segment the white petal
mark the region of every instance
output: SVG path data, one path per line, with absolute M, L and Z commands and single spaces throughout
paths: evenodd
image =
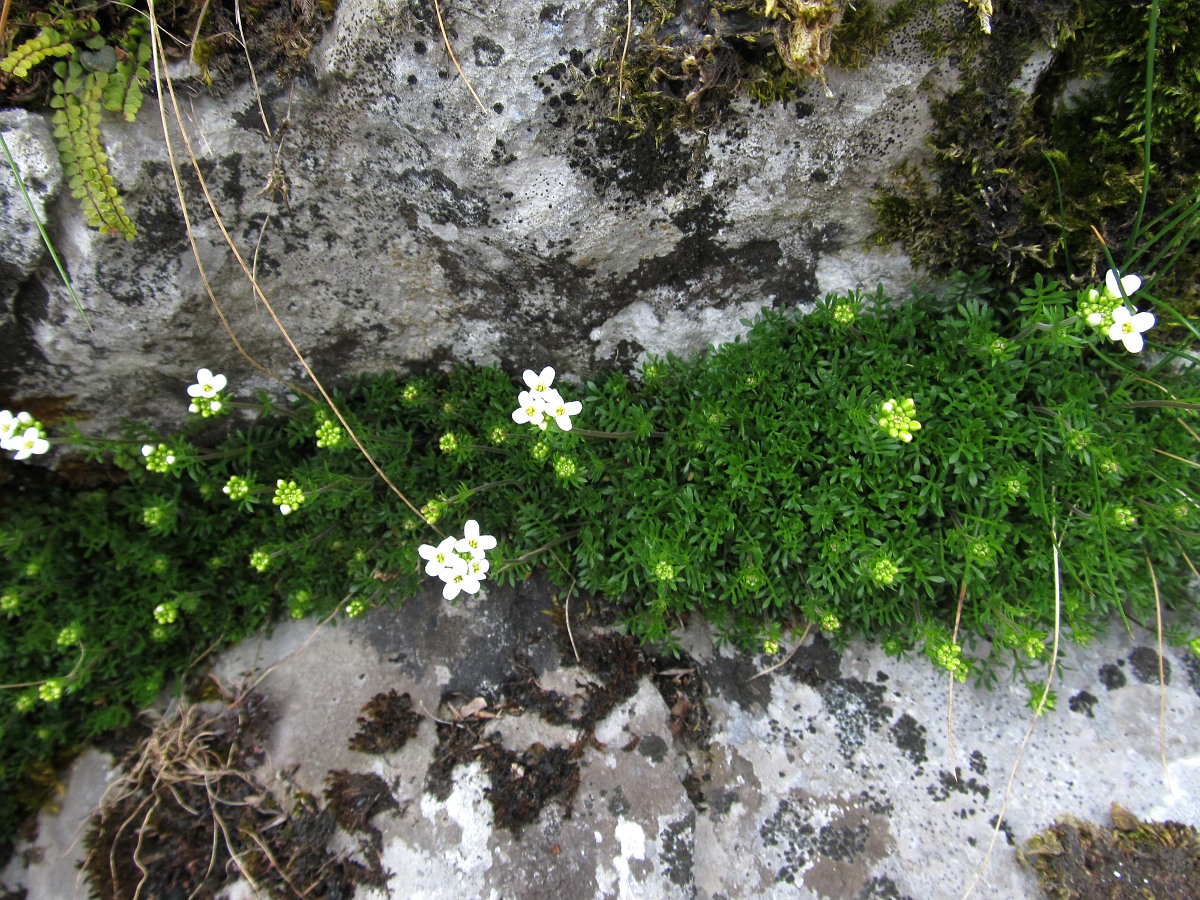
M 205 389 L 201 383 L 190 385 L 187 389 L 187 394 L 191 397 L 196 398 L 205 396 Z
M 196 382 L 199 384 L 203 384 L 211 380 L 214 374 L 207 368 L 199 368 L 196 373 Z
M 1118 299 L 1122 297 L 1129 297 L 1139 289 L 1142 283 L 1140 277 L 1136 275 L 1129 275 L 1121 277 L 1118 285 L 1119 272 L 1110 269 L 1106 274 L 1106 293 L 1112 299 Z
M 1147 331 L 1155 325 L 1156 320 L 1154 314 L 1146 311 L 1136 313 L 1131 319 L 1131 323 L 1136 330 L 1140 333 Z
M 1123 341 L 1125 348 L 1132 353 L 1140 353 L 1144 346 L 1144 341 L 1140 333 L 1134 332 L 1123 336 Z
M 220 392 L 227 386 L 227 378 L 222 374 L 216 374 L 211 377 L 210 382 L 212 388 L 214 392 Z

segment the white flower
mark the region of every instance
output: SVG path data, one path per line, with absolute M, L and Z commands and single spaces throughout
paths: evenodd
M 523 380 L 531 392 L 536 396 L 541 396 L 551 388 L 555 375 L 555 370 L 548 366 L 543 369 L 539 374 L 535 374 L 532 370 L 526 370 L 523 374 Z
M 1132 315 L 1125 306 L 1118 306 L 1112 311 L 1113 323 L 1109 330 L 1108 335 L 1111 340 L 1122 342 L 1128 352 L 1139 353 L 1144 348 L 1144 340 L 1141 335 L 1154 326 L 1156 321 L 1155 316 L 1149 312 L 1136 312 Z
M 570 431 L 572 427 L 571 417 L 579 414 L 582 409 L 582 403 L 578 401 L 565 402 L 556 389 L 550 389 L 547 393 L 545 404 L 545 414 L 553 418 L 558 426 L 564 431 Z
M 461 592 L 473 594 L 479 590 L 480 584 L 479 578 L 474 575 L 468 562 L 456 556 L 459 564 L 452 569 L 444 572 L 442 577 L 445 582 L 445 586 L 443 590 L 443 597 L 447 600 L 452 600 Z
M 518 396 L 519 407 L 512 414 L 513 421 L 519 424 L 529 423 L 545 429 L 545 407 L 541 395 L 535 395 L 529 391 L 521 391 Z
M 421 558 L 427 560 L 425 571 L 428 576 L 440 577 L 447 568 L 453 565 L 454 560 L 460 559 L 455 552 L 455 547 L 457 540 L 453 537 L 447 537 L 436 546 L 424 544 L 417 549 Z
M 1114 300 L 1131 297 L 1142 286 L 1142 279 L 1137 275 L 1133 274 L 1121 277 L 1118 271 L 1110 269 L 1106 274 L 1106 287 L 1105 292 L 1107 297 Z
M 202 368 L 197 371 L 196 376 L 197 383 L 187 387 L 188 396 L 195 398 L 200 397 L 211 399 L 226 387 L 227 379 L 223 374 L 213 374 L 208 368 Z
M 153 453 L 156 448 L 155 445 L 147 444 L 142 446 L 141 452 L 144 457 L 149 457 Z
M 22 460 L 34 454 L 43 454 L 49 450 L 49 442 L 42 437 L 40 431 L 35 426 L 27 429 L 20 437 L 13 437 L 8 440 L 6 449 L 16 451 L 14 460 Z
M 0 410 L 0 448 L 9 449 L 9 442 L 15 437 L 19 423 L 17 419 L 10 410 Z
M 495 537 L 481 534 L 478 522 L 473 519 L 466 522 L 464 528 L 464 537 L 456 542 L 453 549 L 458 553 L 468 555 L 473 559 L 482 559 L 487 551 L 496 547 L 497 541 Z

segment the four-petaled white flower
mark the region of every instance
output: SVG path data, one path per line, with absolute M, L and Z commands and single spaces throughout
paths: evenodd
M 529 423 L 545 429 L 545 410 L 541 396 L 535 396 L 531 391 L 521 391 L 518 396 L 519 407 L 512 414 L 513 421 L 519 424 Z
M 456 557 L 460 564 L 442 574 L 445 585 L 443 589 L 443 597 L 447 600 L 454 600 L 460 592 L 464 592 L 474 594 L 479 590 L 480 584 L 479 578 L 475 576 L 467 562 L 460 557 Z
M 541 396 L 551 389 L 551 386 L 555 377 L 555 370 L 551 367 L 547 366 L 539 373 L 535 373 L 531 370 L 525 370 L 523 374 L 523 380 L 531 392 L 536 396 Z
M 464 528 L 464 537 L 454 544 L 454 550 L 458 553 L 468 556 L 473 559 L 481 559 L 485 557 L 487 550 L 494 549 L 497 544 L 496 537 L 481 534 L 478 522 L 473 519 L 466 521 Z
M 554 419 L 559 428 L 565 431 L 570 431 L 572 427 L 571 417 L 580 414 L 583 404 L 579 401 L 566 402 L 556 389 L 550 389 L 547 393 L 545 404 L 545 414 Z
M 212 399 L 227 386 L 227 378 L 222 374 L 215 374 L 206 368 L 200 368 L 196 374 L 196 384 L 191 385 L 187 388 L 187 392 L 190 397 Z
M 49 450 L 49 442 L 43 438 L 38 428 L 32 427 L 25 430 L 21 437 L 13 437 L 8 440 L 6 449 L 15 451 L 14 460 L 22 460 L 34 454 L 43 454 Z
M 1141 288 L 1142 282 L 1141 278 L 1135 274 L 1120 276 L 1118 271 L 1110 269 L 1106 274 L 1106 295 L 1109 299 L 1114 300 L 1130 297 Z
M 1155 317 L 1152 313 L 1143 311 L 1131 314 L 1125 306 L 1118 306 L 1112 311 L 1113 323 L 1109 330 L 1108 335 L 1111 340 L 1122 342 L 1128 351 L 1134 353 L 1140 352 L 1144 346 L 1144 340 L 1142 334 L 1154 326 L 1156 321 Z
M 458 558 L 455 552 L 455 547 L 457 540 L 453 537 L 447 537 L 436 546 L 424 544 L 418 548 L 419 555 L 427 561 L 425 569 L 426 574 L 433 577 L 440 577 L 453 560 Z

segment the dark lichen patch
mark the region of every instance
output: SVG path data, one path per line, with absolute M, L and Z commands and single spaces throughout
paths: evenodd
M 965 795 L 973 794 L 986 801 L 990 795 L 990 788 L 975 778 L 964 779 L 962 769 L 958 767 L 954 773 L 943 771 L 939 772 L 938 783 L 929 785 L 927 789 L 928 795 L 936 802 L 944 802 L 953 794 Z
M 413 710 L 411 697 L 408 693 L 400 694 L 393 690 L 375 695 L 362 709 L 364 715 L 356 720 L 359 729 L 349 742 L 350 749 L 363 753 L 378 754 L 396 752 L 403 748 L 409 739 L 416 735 L 423 716 Z
M 825 825 L 820 828 L 817 839 L 817 850 L 824 856 L 843 862 L 854 862 L 858 855 L 865 851 L 870 833 L 869 825 L 863 820 L 853 826 L 841 825 Z
M 648 734 L 639 740 L 636 747 L 637 752 L 654 763 L 662 763 L 666 757 L 669 747 L 664 739 L 654 734 Z
M 840 657 L 826 638 L 818 633 L 810 644 L 797 650 L 784 670 L 801 683 L 818 689 L 828 682 L 840 677 Z
M 886 876 L 874 876 L 867 882 L 856 896 L 854 900 L 912 900 L 910 895 L 902 894 L 894 881 Z
M 1019 851 L 1020 860 L 1035 872 L 1042 890 L 1047 896 L 1067 900 L 1165 898 L 1194 897 L 1200 878 L 1200 833 L 1194 828 L 1175 822 L 1155 823 L 1143 822 L 1113 803 L 1111 827 L 1103 827 L 1068 816 L 1061 817 L 1054 826 L 1030 838 Z
M 926 729 L 906 712 L 893 724 L 889 731 L 896 746 L 906 755 L 917 769 L 917 774 L 921 774 L 923 765 L 928 759 L 926 754 L 927 746 L 925 738 Z
M 968 764 L 971 771 L 980 776 L 986 775 L 987 771 L 987 766 L 986 759 L 980 750 L 973 750 L 969 757 Z
M 1098 676 L 1102 685 L 1109 691 L 1121 688 L 1125 686 L 1127 682 L 1126 676 L 1117 665 L 1108 663 L 1101 666 L 1098 672 Z
M 1096 696 L 1085 690 L 1081 690 L 1070 698 L 1068 702 L 1068 709 L 1073 712 L 1086 714 L 1088 718 L 1094 718 L 1094 709 L 1099 700 Z
M 499 65 L 503 58 L 505 52 L 503 47 L 493 40 L 485 36 L 478 35 L 471 41 L 475 64 L 480 67 L 495 67 Z
M 851 762 L 855 754 L 865 743 L 868 731 L 875 732 L 883 728 L 891 718 L 893 711 L 882 699 L 884 694 L 883 686 L 864 682 L 854 679 L 839 679 L 827 683 L 821 692 L 827 713 L 835 722 L 835 734 L 838 740 L 840 754 L 847 763 Z
M 1183 657 L 1182 661 L 1188 677 L 1189 684 L 1195 693 L 1200 697 L 1200 658 L 1189 652 Z
M 675 885 L 686 888 L 693 884 L 693 870 L 695 846 L 695 833 L 696 817 L 694 812 L 689 812 L 681 819 L 668 823 L 660 833 L 660 859 L 669 880 Z
M 1160 684 L 1160 657 L 1155 649 L 1148 647 L 1137 647 L 1130 654 L 1129 658 L 1130 668 L 1135 678 L 1143 684 Z M 1162 683 L 1168 686 L 1171 682 L 1171 666 L 1169 660 L 1163 657 L 1161 661 L 1162 667 Z

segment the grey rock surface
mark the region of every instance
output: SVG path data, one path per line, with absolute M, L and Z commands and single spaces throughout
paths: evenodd
M 765 306 L 805 305 L 826 292 L 885 285 L 903 296 L 914 275 L 905 256 L 894 250 L 868 250 L 864 241 L 876 225 L 867 204 L 876 183 L 899 162 L 923 158 L 930 100 L 955 72 L 920 49 L 915 21 L 862 70 L 835 70 L 801 100 L 761 107 L 739 100 L 709 134 L 624 140 L 608 121 L 614 111 L 574 100 L 589 67 L 609 47 L 626 5 L 569 0 L 550 9 L 540 0 L 483 0 L 443 5 L 457 54 L 487 110 L 482 113 L 449 62 L 428 5 L 400 0 L 345 0 L 297 80 L 281 84 L 270 71 L 259 73 L 260 97 L 248 81 L 216 97 L 182 76 L 175 89 L 188 136 L 228 236 L 318 375 L 332 381 L 358 373 L 469 361 L 519 370 L 537 360 L 567 374 L 590 375 L 607 366 L 630 368 L 650 353 L 689 353 L 742 332 L 741 321 Z M 89 429 L 108 433 L 122 416 L 145 417 L 168 429 L 186 416 L 180 392 L 200 365 L 224 372 L 238 385 L 281 389 L 242 360 L 219 319 L 192 256 L 155 102 L 150 98 L 135 124 L 106 118 L 103 127 L 113 171 L 140 234 L 130 243 L 90 231 L 70 198 L 51 207 L 53 235 L 92 323 L 87 327 L 51 269 L 24 250 L 11 254 L 2 327 L 9 352 L 0 362 L 0 379 L 11 397 L 71 397 L 70 406 L 93 416 Z M 171 137 L 205 278 L 238 339 L 258 362 L 300 384 L 305 376 L 229 251 L 196 183 L 177 127 Z M 30 143 L 45 131 L 45 119 L 10 113 L 12 140 Z
M 537 577 L 512 589 L 495 588 L 453 607 L 432 590 L 402 608 L 314 632 L 313 622 L 290 622 L 221 656 L 214 673 L 229 685 L 257 684 L 275 718 L 266 746 L 265 784 L 320 795 L 329 770 L 374 773 L 388 784 L 398 807 L 374 815 L 390 897 L 569 898 L 959 898 L 1012 898 L 1037 897 L 1036 884 L 1017 861 L 1013 848 L 1066 813 L 1105 825 L 1114 800 L 1141 818 L 1200 825 L 1200 665 L 1183 650 L 1166 650 L 1167 686 L 1160 694 L 1155 635 L 1113 628 L 1086 648 L 1066 646 L 1056 686 L 1059 709 L 1039 719 L 1021 757 L 1005 807 L 1005 789 L 1031 719 L 1024 684 L 1002 680 L 994 691 L 959 684 L 953 696 L 953 751 L 947 736 L 947 680 L 924 660 L 897 661 L 862 641 L 836 652 L 824 637 L 811 638 L 777 672 L 752 677 L 783 657 L 758 658 L 715 647 L 706 627 L 690 626 L 679 659 L 645 659 L 619 700 L 596 721 L 590 738 L 513 699 L 517 686 L 532 683 L 567 700 L 575 715 L 595 692 L 633 668 L 593 671 L 585 665 L 609 631 L 580 619 L 577 597 L 571 634 L 585 664 L 577 663 L 548 587 Z M 457 765 L 440 795 L 431 775 L 443 732 L 466 727 L 481 741 L 498 734 L 506 751 L 575 746 L 578 788 L 571 798 L 554 797 L 523 828 L 501 828 L 492 801 L 497 785 L 479 761 Z M 111 776 L 91 753 L 76 763 L 60 813 L 44 815 L 37 842 L 21 849 L 2 880 L 28 886 L 30 900 L 60 900 L 75 895 L 78 821 Z M 409 694 L 422 718 L 415 737 L 398 751 L 375 756 L 348 748 L 365 703 L 389 689 Z M 444 725 L 479 696 L 497 716 Z M 369 862 L 367 846 L 342 833 L 338 847 Z M 1163 704 L 1165 771 L 1159 745 L 1159 701 Z M 358 897 L 384 896 L 361 887 Z

